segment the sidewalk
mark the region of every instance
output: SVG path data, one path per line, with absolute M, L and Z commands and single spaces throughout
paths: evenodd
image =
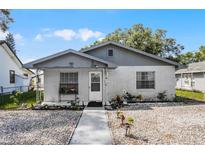
M 105 114 L 105 110 L 103 109 L 100 110 L 88 108 L 84 110 L 82 116 L 76 129 L 71 140 L 70 144 L 112 144 L 112 141 L 110 133 L 109 126 L 108 128 L 107 118 Z

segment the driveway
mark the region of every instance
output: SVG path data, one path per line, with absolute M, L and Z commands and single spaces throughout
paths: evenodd
M 68 141 L 71 135 L 74 130 L 78 120 L 82 112 L 83 111 L 72 111 L 64 110 L 56 111 L 58 110 L 46 111 L 36 111 L 32 110 L 16 111 L 4 111 L 0 110 L 0 144 L 24 144 L 28 145 L 33 144 L 68 144 Z
M 112 144 L 112 141 L 110 131 L 108 125 L 107 117 L 105 114 L 105 110 L 103 109 L 100 110 L 95 108 L 86 108 L 83 112 L 82 116 L 77 127 L 71 140 L 70 144 Z

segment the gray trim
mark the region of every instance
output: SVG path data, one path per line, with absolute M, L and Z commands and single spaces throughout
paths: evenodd
M 180 66 L 180 64 L 176 62 L 160 57 L 152 54 L 147 53 L 143 51 L 138 50 L 124 45 L 113 41 L 109 41 L 102 43 L 91 47 L 89 48 L 80 50 L 80 52 L 87 52 L 91 50 L 105 46 L 110 44 L 113 45 L 129 50 L 135 52 L 139 54 L 141 54 L 145 56 L 146 56 L 162 61 L 175 66 Z
M 84 57 L 89 59 L 94 60 L 98 62 L 100 62 L 107 65 L 110 68 L 116 68 L 117 66 L 116 64 L 109 62 L 93 56 L 80 52 L 76 51 L 72 49 L 68 49 L 70 50 L 67 50 L 60 52 L 57 53 L 43 58 L 37 60 L 24 64 L 24 67 L 29 68 L 35 68 L 34 65 L 47 61 L 48 61 L 57 57 L 62 56 L 66 54 L 71 53 Z
M 179 70 L 176 72 L 174 73 L 176 74 L 189 73 L 201 73 L 205 72 L 205 70 L 199 70 L 201 71 L 194 70 L 190 71 L 186 70 Z

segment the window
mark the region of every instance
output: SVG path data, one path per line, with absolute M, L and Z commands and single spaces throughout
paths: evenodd
M 108 55 L 109 57 L 113 56 L 113 49 L 108 49 Z
M 92 92 L 96 92 L 100 91 L 100 74 L 98 73 L 92 73 L 91 76 L 91 90 Z
M 15 83 L 15 71 L 14 70 L 10 70 L 9 72 L 10 76 L 10 83 Z
M 26 77 L 28 77 L 28 74 L 26 73 L 22 74 Z
M 76 72 L 72 73 L 60 73 L 60 94 L 78 94 L 78 73 Z
M 136 89 L 154 89 L 155 87 L 155 72 L 137 72 L 136 75 Z
M 184 78 L 184 86 L 190 86 L 191 82 L 191 74 L 190 73 L 186 73 L 181 76 Z

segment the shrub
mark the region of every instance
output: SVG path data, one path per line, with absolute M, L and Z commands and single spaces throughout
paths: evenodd
M 123 105 L 123 99 L 122 101 L 121 96 L 118 95 L 112 99 L 110 103 L 113 110 L 114 109 L 121 108 Z
M 179 96 L 175 96 L 173 100 L 173 101 L 178 102 L 184 102 L 185 100 L 185 98 Z
M 141 101 L 143 100 L 143 96 L 140 94 L 141 95 L 137 95 L 136 98 L 137 99 Z
M 159 92 L 157 96 L 158 100 L 165 101 L 167 100 L 167 96 L 166 91 L 162 91 L 164 92 Z
M 14 93 L 16 94 L 11 95 L 10 98 L 12 101 L 14 103 L 18 105 L 21 103 L 22 103 L 23 97 L 22 96 L 22 92 L 18 91 L 16 92 Z

